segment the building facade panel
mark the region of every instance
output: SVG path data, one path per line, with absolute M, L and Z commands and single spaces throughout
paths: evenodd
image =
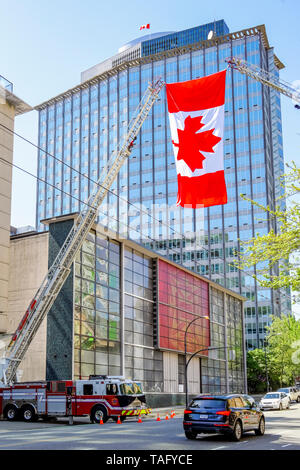
M 40 286 L 47 272 L 48 264 L 48 233 L 44 232 L 39 234 L 34 233 L 12 236 L 10 240 L 10 263 L 8 288 L 7 329 L 7 338 L 10 339 L 13 334 Z M 44 319 L 23 360 L 18 370 L 18 374 L 19 380 L 25 381 L 34 380 L 44 380 L 46 376 L 46 345 L 47 319 Z
M 8 315 L 9 279 L 10 261 L 10 230 L 11 208 L 12 176 L 13 148 L 13 138 L 14 122 L 15 116 L 31 110 L 31 108 L 13 94 L 13 84 L 0 75 L 0 170 L 0 333 L 6 333 L 8 330 L 8 324 L 9 320 Z
M 204 349 L 202 355 L 208 355 L 208 350 L 206 349 L 210 344 L 209 313 L 209 287 L 207 283 L 202 281 L 191 274 L 187 273 L 164 261 L 158 260 L 158 276 L 159 282 L 158 286 L 159 310 L 158 316 L 159 320 L 159 347 L 163 349 L 168 349 L 176 351 L 185 351 L 185 328 L 197 315 L 198 319 L 189 327 L 186 338 L 186 347 L 188 353 L 196 353 L 199 349 Z M 209 317 L 204 320 L 204 316 Z

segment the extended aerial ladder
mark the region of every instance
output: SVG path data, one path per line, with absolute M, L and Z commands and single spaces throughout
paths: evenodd
M 290 84 L 280 79 L 275 75 L 268 71 L 264 70 L 253 64 L 251 64 L 242 59 L 231 57 L 224 60 L 228 63 L 227 64 L 234 70 L 237 70 L 241 73 L 246 75 L 257 81 L 274 89 L 286 96 L 292 98 L 296 103 L 294 108 L 300 109 L 300 91 L 295 88 Z
M 84 210 L 80 212 L 75 222 L 51 267 L 25 313 L 7 348 L 6 356 L 0 368 L 0 379 L 6 384 L 12 383 L 15 379 L 17 369 L 43 320 L 49 311 L 69 274 L 73 262 L 87 235 L 94 223 L 100 206 L 117 176 L 123 164 L 130 154 L 140 129 L 165 83 L 159 79 L 154 84 L 149 85 L 130 122 L 128 126 L 128 131 L 119 148 L 112 155 L 103 172 L 103 179 L 100 175 L 95 192 L 89 197 Z

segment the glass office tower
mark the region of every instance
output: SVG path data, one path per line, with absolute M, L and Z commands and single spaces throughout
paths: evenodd
M 232 265 L 236 250 L 240 250 L 241 242 L 259 234 L 266 234 L 274 224 L 263 211 L 241 198 L 241 194 L 264 205 L 275 206 L 275 200 L 282 192 L 277 178 L 284 171 L 279 93 L 235 71 L 228 70 L 226 82 L 224 161 L 228 198 L 227 205 L 193 210 L 176 206 L 177 178 L 168 118 L 165 91 L 163 90 L 142 127 L 129 160 L 125 163 L 99 212 L 99 222 L 126 238 L 139 242 L 182 265 L 244 295 L 247 299 L 245 306 L 246 337 L 248 349 L 262 345 L 266 326 L 270 321 L 270 315 L 286 311 L 290 307 L 289 294 L 260 287 L 252 277 L 256 269 L 240 272 Z M 258 26 L 230 34 L 224 20 L 178 32 L 149 34 L 123 46 L 117 55 L 83 72 L 81 84 L 39 105 L 39 136 L 38 177 L 50 184 L 39 181 L 37 191 L 37 229 L 44 230 L 41 220 L 78 211 L 84 208 L 84 202 L 94 188 L 110 156 L 126 133 L 128 123 L 149 83 L 158 78 L 170 83 L 198 78 L 225 69 L 227 57 L 236 56 L 276 74 L 284 67 L 269 44 L 264 26 Z

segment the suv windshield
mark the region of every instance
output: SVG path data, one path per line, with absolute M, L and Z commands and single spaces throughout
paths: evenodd
M 132 395 L 143 394 L 142 387 L 141 383 L 125 383 L 120 385 L 121 394 L 124 395 Z
M 195 399 L 191 402 L 190 407 L 191 408 L 214 409 L 225 409 L 226 405 L 226 400 L 218 399 L 206 399 L 198 398 L 200 399 Z
M 289 389 L 287 388 L 282 388 L 278 390 L 280 392 L 289 393 Z

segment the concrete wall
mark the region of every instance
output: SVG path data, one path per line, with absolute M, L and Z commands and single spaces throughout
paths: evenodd
M 14 332 L 45 276 L 48 269 L 48 232 L 40 234 L 11 239 L 10 244 L 10 267 L 8 293 L 8 306 L 7 329 L 10 334 Z M 46 319 L 44 319 L 24 358 L 19 367 L 22 381 L 35 380 L 44 380 L 46 371 Z
M 10 256 L 9 252 L 10 232 L 11 204 L 12 166 L 5 163 L 0 160 L 0 333 L 7 333 L 7 313 L 9 270 Z M 0 127 L 0 157 L 10 163 L 12 163 L 13 155 L 13 134 L 12 134 Z M 14 123 L 15 109 L 3 100 L 0 100 L 0 123 L 12 130 L 14 129 Z
M 178 376 L 178 354 L 173 352 L 165 351 L 163 353 L 164 388 L 164 392 L 168 394 L 179 394 L 178 396 L 180 397 L 179 391 Z M 187 376 L 188 380 L 188 390 L 190 394 L 200 394 L 200 368 L 199 357 L 194 357 L 190 362 L 188 368 L 188 372 Z M 190 356 L 187 356 L 187 360 L 188 360 Z
M 178 354 L 172 352 L 164 351 L 163 354 L 164 381 L 164 392 L 169 393 L 178 393 Z

